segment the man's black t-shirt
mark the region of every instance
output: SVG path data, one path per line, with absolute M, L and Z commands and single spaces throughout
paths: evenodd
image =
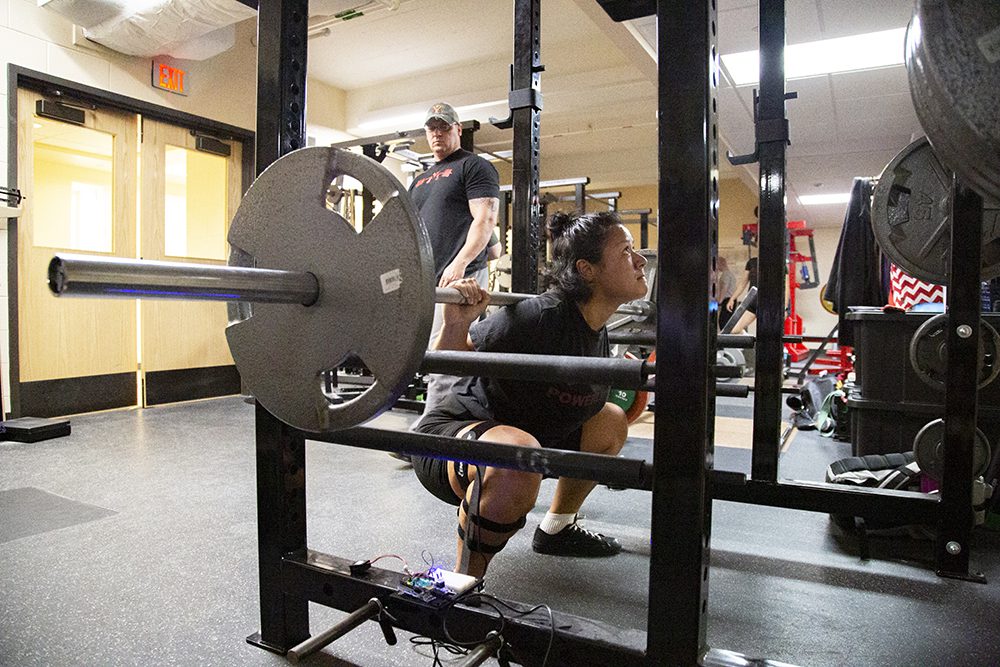
M 416 178 L 411 185 L 410 194 L 428 231 L 433 250 L 436 275 L 439 280 L 444 270 L 455 258 L 463 246 L 473 219 L 468 202 L 473 199 L 499 196 L 499 178 L 496 169 L 486 160 L 464 149 L 458 149 Z M 465 275 L 469 276 L 486 266 L 486 253 L 485 249 L 467 266 Z
M 544 446 L 555 446 L 603 408 L 610 389 L 605 385 L 575 384 L 470 377 L 459 380 L 453 391 L 435 410 L 451 414 L 457 418 L 494 419 L 532 434 Z M 576 304 L 553 290 L 502 309 L 470 328 L 470 335 L 477 351 L 606 357 L 610 354 L 606 327 L 595 332 L 587 323 Z

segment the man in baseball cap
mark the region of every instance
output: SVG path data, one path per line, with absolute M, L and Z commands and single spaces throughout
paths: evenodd
M 427 126 L 431 121 L 436 119 L 444 122 L 450 125 L 456 124 L 460 122 L 456 111 L 450 104 L 443 103 L 437 103 L 430 107 L 423 125 Z
M 426 113 L 424 127 L 427 141 L 436 163 L 414 178 L 409 191 L 431 240 L 438 286 L 444 287 L 463 278 L 474 278 L 485 288 L 488 279 L 487 247 L 497 223 L 499 207 L 499 179 L 497 171 L 489 161 L 461 147 L 462 127 L 455 109 L 446 102 L 432 104 Z M 427 411 L 449 393 L 457 378 L 433 374 L 428 376 Z M 443 325 L 443 306 L 437 304 L 431 334 L 431 343 L 435 340 Z

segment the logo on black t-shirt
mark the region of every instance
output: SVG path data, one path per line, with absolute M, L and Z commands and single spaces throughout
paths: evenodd
M 575 407 L 584 407 L 592 405 L 599 401 L 603 404 L 605 397 L 591 391 L 586 393 L 580 393 L 562 390 L 556 386 L 550 386 L 546 393 L 546 397 L 555 399 L 558 403 Z
M 453 168 L 448 168 L 429 174 L 417 180 L 414 184 L 414 189 L 417 188 L 426 183 L 450 177 L 453 172 Z

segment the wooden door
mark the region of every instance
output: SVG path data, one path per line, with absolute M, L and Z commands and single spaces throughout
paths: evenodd
M 241 197 L 241 146 L 240 142 L 198 138 L 188 129 L 143 118 L 141 151 L 140 240 L 141 255 L 144 259 L 215 264 L 225 264 L 228 257 L 227 231 Z M 140 317 L 141 364 L 145 405 L 236 393 L 240 391 L 239 377 L 227 345 L 224 332 L 227 321 L 226 303 L 147 300 L 141 301 Z
M 17 122 L 18 184 L 24 197 L 24 212 L 17 222 L 17 397 L 14 414 L 44 417 L 133 405 L 137 402 L 137 375 L 136 303 L 129 300 L 75 299 L 54 297 L 47 288 L 47 266 L 54 253 L 67 252 L 119 257 L 136 256 L 136 170 L 137 124 L 135 115 L 105 109 L 57 107 L 35 92 L 19 89 Z

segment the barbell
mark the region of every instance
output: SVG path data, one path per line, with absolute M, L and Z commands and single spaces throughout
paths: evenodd
M 645 388 L 656 366 L 642 360 L 441 351 L 426 351 L 435 302 L 460 303 L 458 290 L 436 288 L 430 241 L 413 204 L 398 180 L 382 165 L 364 156 L 333 148 L 311 147 L 288 153 L 265 169 L 245 195 L 230 226 L 228 239 L 231 249 L 228 266 L 165 262 L 60 254 L 51 259 L 48 271 L 49 288 L 55 295 L 226 301 L 228 306 L 227 342 L 244 384 L 262 405 L 285 423 L 307 432 L 326 432 L 360 424 L 393 406 L 418 371 L 610 385 L 625 388 Z M 359 233 L 334 208 L 344 194 L 335 183 L 341 175 L 357 179 L 379 202 L 382 208 Z M 375 379 L 364 391 L 347 397 L 324 392 L 324 373 L 359 359 Z M 651 316 L 652 305 L 641 301 L 624 305 L 618 312 L 638 319 Z M 498 306 L 513 303 L 533 295 L 494 293 L 490 297 Z
M 310 306 L 318 300 L 320 289 L 317 277 L 306 271 L 235 267 L 204 264 L 145 260 L 59 253 L 49 262 L 48 283 L 53 294 L 60 296 L 151 298 L 174 300 L 243 301 L 253 303 L 280 303 Z M 637 300 L 620 306 L 615 314 L 648 319 L 653 314 L 653 305 L 645 300 Z M 512 305 L 537 295 L 532 294 L 489 291 L 490 305 L 501 306 Z M 437 287 L 434 293 L 434 302 L 440 304 L 461 304 L 465 299 L 457 289 Z

